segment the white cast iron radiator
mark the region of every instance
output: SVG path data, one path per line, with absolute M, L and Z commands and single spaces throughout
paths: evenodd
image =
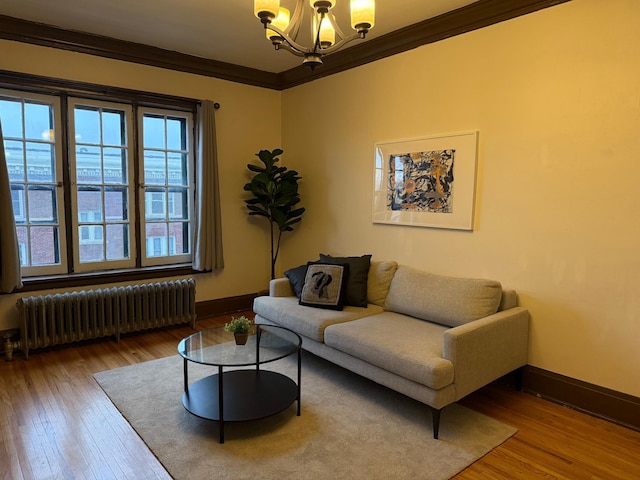
M 195 280 L 185 279 L 138 285 L 134 285 L 39 296 L 20 298 L 17 303 L 21 320 L 21 333 L 20 346 L 28 359 L 29 350 L 39 348 L 115 335 L 118 342 L 121 334 L 172 325 L 188 323 L 195 328 Z

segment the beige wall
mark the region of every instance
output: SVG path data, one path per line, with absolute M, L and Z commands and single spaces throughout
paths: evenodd
M 319 252 L 350 255 L 372 253 L 376 259 L 391 259 L 442 274 L 494 278 L 519 292 L 521 304 L 532 312 L 529 364 L 640 397 L 640 207 L 640 42 L 640 3 L 636 0 L 578 0 L 417 49 L 283 92 L 283 162 L 300 170 L 303 204 L 309 209 L 299 229 L 286 238 L 280 270 L 316 257 Z M 474 232 L 371 224 L 371 197 L 374 143 L 470 130 L 479 130 L 478 172 Z
M 47 48 L 0 40 L 0 69 L 120 87 L 218 101 L 222 107 L 216 114 L 223 225 L 225 269 L 217 273 L 197 275 L 197 301 L 229 297 L 264 290 L 270 277 L 270 264 L 266 229 L 250 224 L 243 201 L 245 194 L 242 188 L 250 176 L 245 164 L 255 161 L 254 154 L 261 149 L 278 147 L 281 143 L 280 111 L 281 107 L 281 92 L 237 84 L 226 81 Z M 2 295 L 0 299 L 0 330 L 17 326 L 16 295 Z

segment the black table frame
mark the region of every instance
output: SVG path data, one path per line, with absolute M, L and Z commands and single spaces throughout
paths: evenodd
M 286 375 L 276 372 L 260 369 L 260 341 L 262 333 L 261 325 L 256 325 L 256 358 L 255 369 L 223 370 L 230 366 L 217 365 L 217 374 L 208 376 L 189 386 L 188 379 L 188 364 L 193 361 L 183 356 L 183 368 L 184 384 L 183 405 L 187 411 L 201 418 L 219 422 L 219 442 L 224 444 L 224 423 L 231 421 L 243 421 L 263 418 L 277 414 L 287 409 L 293 402 L 297 400 L 297 416 L 301 416 L 301 337 L 285 327 L 269 325 L 264 326 L 284 329 L 296 335 L 300 341 L 297 347 L 297 383 Z M 295 350 L 277 360 L 281 359 L 296 352 Z

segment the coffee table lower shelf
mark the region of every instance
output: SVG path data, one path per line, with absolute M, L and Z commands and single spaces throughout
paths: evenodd
M 261 370 L 233 370 L 212 375 L 204 378 L 189 386 L 183 395 L 183 404 L 186 410 L 195 415 L 202 418 L 219 422 L 219 442 L 224 444 L 224 422 L 231 421 L 243 421 L 259 419 L 277 414 L 287 409 L 294 401 L 298 400 L 298 415 L 300 415 L 299 386 L 290 378 L 277 372 Z

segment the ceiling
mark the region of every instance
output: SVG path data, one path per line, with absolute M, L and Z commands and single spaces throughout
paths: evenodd
M 0 0 L 0 14 L 70 30 L 94 34 L 156 47 L 185 54 L 275 73 L 286 71 L 300 65 L 301 59 L 285 51 L 276 52 L 266 38 L 260 21 L 253 15 L 253 0 Z M 477 0 L 376 0 L 376 22 L 366 41 L 473 3 Z M 334 13 L 339 24 L 344 31 L 350 30 L 349 4 L 348 0 L 337 0 Z M 281 5 L 294 10 L 295 0 L 281 0 Z M 356 41 L 348 45 L 352 46 L 362 42 Z

